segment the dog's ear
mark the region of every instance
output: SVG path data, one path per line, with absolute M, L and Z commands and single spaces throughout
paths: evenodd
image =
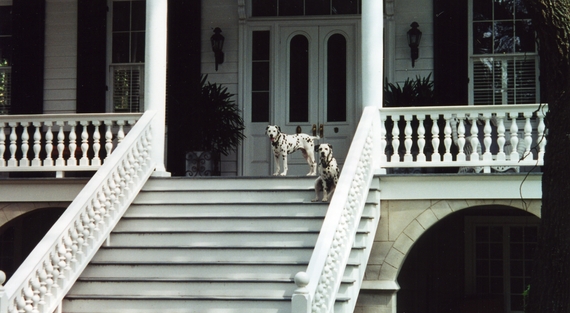
M 328 144 L 329 147 L 332 151 L 333 147 L 331 144 Z
M 276 126 L 278 131 L 281 132 L 280 126 Z
M 266 127 L 266 131 L 269 129 L 270 125 L 269 125 Z

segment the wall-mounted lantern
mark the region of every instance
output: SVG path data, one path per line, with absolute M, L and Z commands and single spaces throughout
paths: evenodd
M 223 63 L 224 61 L 224 55 L 223 50 L 224 40 L 225 40 L 224 36 L 220 34 L 222 32 L 220 28 L 216 27 L 213 31 L 214 31 L 214 35 L 211 36 L 211 44 L 215 57 L 215 68 L 216 72 L 218 69 L 218 65 Z
M 419 56 L 419 47 L 422 35 L 422 32 L 418 29 L 419 25 L 417 22 L 413 22 L 410 26 L 411 26 L 411 28 L 407 33 L 408 43 L 411 50 L 411 54 L 412 66 L 413 68 L 415 65 L 415 60 L 417 60 Z

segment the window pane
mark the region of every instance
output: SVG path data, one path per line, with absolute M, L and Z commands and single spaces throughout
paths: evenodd
M 332 122 L 339 122 L 346 121 L 346 91 L 347 87 L 346 74 L 346 39 L 341 34 L 335 34 L 329 38 L 327 48 L 327 121 Z
M 252 0 L 252 16 L 277 16 L 277 1 L 279 0 Z
M 265 61 L 269 60 L 270 52 L 270 31 L 254 31 L 252 35 L 252 60 L 257 61 L 263 60 Z
M 493 30 L 492 23 L 488 22 L 482 22 L 478 23 L 473 23 L 473 54 L 488 54 L 493 52 L 492 47 L 493 49 Z
M 113 31 L 130 31 L 130 1 L 114 1 L 113 4 L 113 28 L 112 26 Z
M 530 20 L 526 20 L 524 21 L 520 21 L 515 23 L 516 30 L 515 35 L 517 40 L 516 43 L 516 52 L 535 52 L 536 48 L 535 39 L 535 33 L 534 29 Z
M 132 15 L 131 30 L 133 31 L 140 30 L 144 31 L 145 30 L 146 12 L 146 5 L 145 1 L 133 1 L 132 4 Z
M 10 66 L 12 63 L 12 38 L 10 37 L 0 37 L 0 67 L 3 66 Z
M 279 2 L 278 13 L 279 16 L 287 16 L 304 15 L 304 11 L 303 0 L 280 0 Z
M 307 1 L 305 5 L 306 5 L 306 15 L 330 15 L 331 13 L 330 7 L 331 3 L 329 2 L 332 0 L 313 0 L 311 1 Z
M 269 108 L 270 102 L 270 31 L 254 31 L 252 34 L 252 86 L 252 104 L 251 108 L 252 122 L 269 122 L 270 112 Z
M 139 112 L 141 108 L 141 99 L 143 94 L 142 85 L 143 80 L 142 73 L 142 66 L 121 66 L 119 67 L 115 67 L 113 73 L 113 104 L 115 112 Z
M 495 22 L 494 27 L 495 34 L 494 45 L 494 53 L 514 53 L 515 49 L 514 24 L 510 21 L 506 22 Z
M 129 33 L 114 33 L 113 36 L 112 48 L 113 52 L 112 57 L 112 63 L 128 63 L 130 58 L 129 57 Z
M 301 35 L 297 35 L 291 40 L 290 47 L 290 80 L 289 84 L 290 88 L 289 107 L 289 122 L 308 122 L 308 109 L 309 91 L 308 93 L 309 77 L 308 72 L 309 66 L 308 39 Z
M 131 63 L 141 63 L 145 61 L 144 59 L 145 55 L 145 33 L 143 32 L 134 32 L 136 33 L 132 33 L 131 38 L 132 38 L 131 45 L 131 59 L 128 61 Z
M 513 19 L 514 8 L 514 4 L 515 0 L 494 0 L 494 19 L 496 20 Z
M 265 122 L 265 123 L 269 122 L 269 92 L 252 92 L 252 122 Z
M 0 6 L 0 36 L 11 35 L 12 35 L 12 7 L 10 6 Z
M 359 1 L 355 0 L 332 0 L 332 14 L 356 14 L 360 11 L 358 9 Z
M 473 20 L 492 20 L 492 6 L 493 4 L 491 0 L 473 0 Z

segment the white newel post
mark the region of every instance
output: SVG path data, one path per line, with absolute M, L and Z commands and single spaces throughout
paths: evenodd
M 156 163 L 156 169 L 152 176 L 171 176 L 166 171 L 164 162 L 165 158 L 165 123 L 166 77 L 167 43 L 167 0 L 146 0 L 146 40 L 145 63 L 145 96 L 146 108 L 157 112 L 152 124 L 152 158 Z
M 383 57 L 384 53 L 383 48 L 383 25 L 384 23 L 383 10 L 384 1 L 374 0 L 362 0 L 362 12 L 361 16 L 362 26 L 362 74 L 363 96 L 363 107 L 370 106 L 374 106 L 381 107 L 383 103 Z

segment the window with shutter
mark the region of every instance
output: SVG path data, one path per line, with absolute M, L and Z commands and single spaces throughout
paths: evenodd
M 538 63 L 538 55 L 535 44 L 534 29 L 528 13 L 523 5 L 522 0 L 470 0 L 471 11 L 469 32 L 472 36 L 469 46 L 470 89 L 469 104 L 526 104 L 539 102 Z
M 146 5 L 144 0 L 114 0 L 112 4 L 111 48 L 110 81 L 110 103 L 114 112 L 139 112 L 144 110 L 143 92 L 144 88 L 145 23 Z
M 12 6 L 0 6 L 0 115 L 10 113 L 11 101 L 11 80 L 12 48 Z

